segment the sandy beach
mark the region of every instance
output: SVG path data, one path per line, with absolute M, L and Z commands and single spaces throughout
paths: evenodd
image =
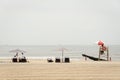
M 25 63 L 12 63 L 11 61 L 7 62 L 8 61 L 2 62 L 4 61 L 0 62 L 0 80 L 120 80 L 120 62 L 111 62 L 113 61 L 106 62 L 108 61 L 104 62 L 86 61 L 72 61 L 69 63 L 49 63 L 45 60 L 29 60 L 29 62 Z

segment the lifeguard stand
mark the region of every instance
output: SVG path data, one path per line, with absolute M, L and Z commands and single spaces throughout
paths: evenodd
M 101 50 L 102 47 L 100 45 L 99 50 L 99 62 L 101 58 L 104 58 L 106 61 L 110 61 L 111 60 L 109 56 L 109 49 L 110 48 L 103 46 L 107 49 Z

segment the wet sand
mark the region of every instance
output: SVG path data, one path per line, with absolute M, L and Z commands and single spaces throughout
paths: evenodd
M 45 60 L 29 60 L 29 62 L 27 63 L 19 63 L 5 62 L 1 62 L 0 65 L 0 80 L 120 80 L 120 62 L 111 62 L 113 61 L 107 62 L 103 62 L 87 61 L 73 61 L 69 63 L 47 63 L 47 61 Z

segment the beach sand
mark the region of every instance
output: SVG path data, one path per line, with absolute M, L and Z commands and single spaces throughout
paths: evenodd
M 47 60 L 29 60 L 29 62 L 25 63 L 13 63 L 10 61 L 1 62 L 0 65 L 0 80 L 120 80 L 120 62 L 113 62 L 111 61 L 107 62 L 89 61 L 72 61 L 69 63 L 48 63 Z

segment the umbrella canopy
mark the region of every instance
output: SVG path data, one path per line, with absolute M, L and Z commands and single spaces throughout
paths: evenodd
M 104 42 L 100 40 L 100 42 L 99 40 L 97 44 L 100 45 L 104 45 Z
M 65 48 L 62 48 L 58 49 L 58 51 L 62 51 L 67 50 L 65 51 L 69 50 Z
M 20 52 L 21 53 L 26 53 L 26 51 L 18 49 L 14 49 L 16 50 L 12 50 L 9 52 L 18 53 Z

